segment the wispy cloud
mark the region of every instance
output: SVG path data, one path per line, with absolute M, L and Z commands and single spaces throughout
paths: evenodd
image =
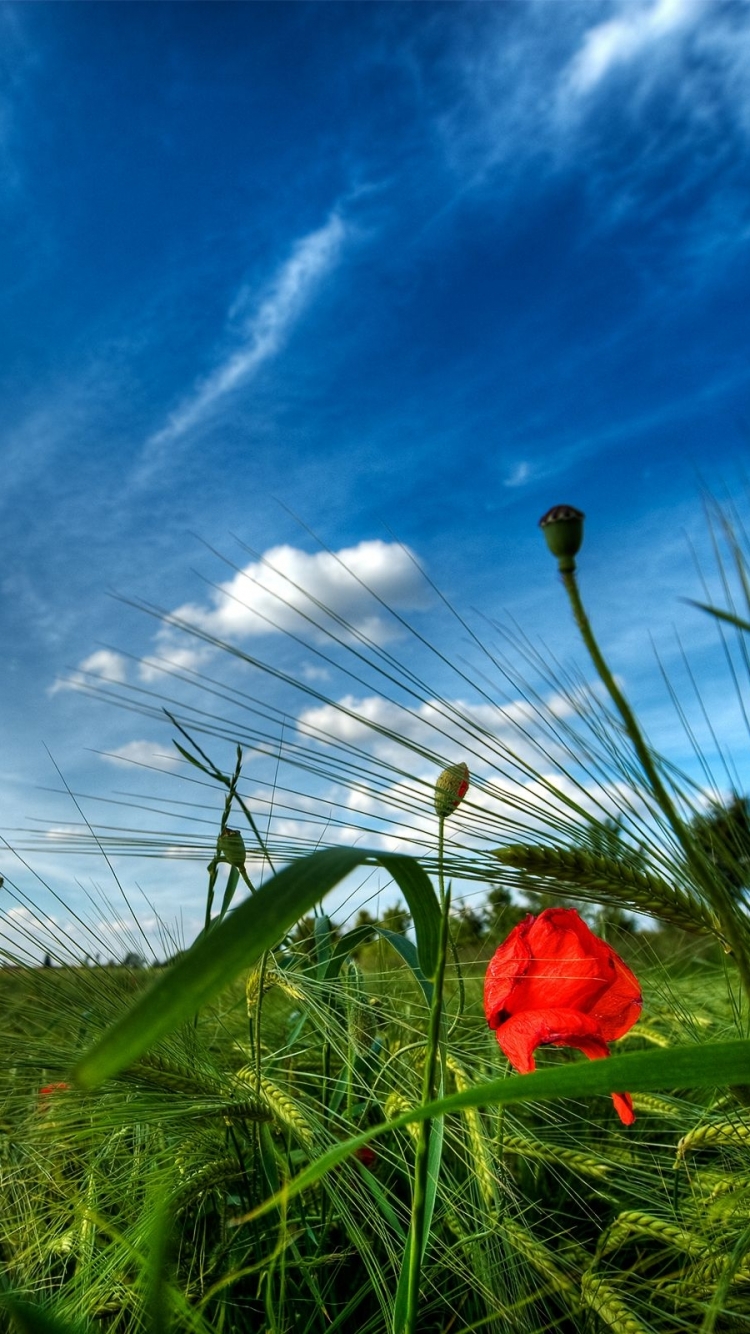
M 742 156 L 737 139 L 750 134 L 750 7 L 697 0 L 581 0 L 581 4 L 552 6 L 545 0 L 532 1 L 523 7 L 489 7 L 485 21 L 454 53 L 457 93 L 435 123 L 449 163 L 463 181 L 462 192 L 488 189 L 502 167 L 502 198 L 515 199 L 515 188 L 526 189 L 530 164 L 535 164 L 537 179 L 577 176 L 584 182 L 599 228 L 620 223 L 625 215 L 655 213 L 683 205 L 684 223 L 677 230 L 676 242 L 694 216 L 683 204 L 706 171 L 707 142 L 714 138 L 711 205 L 715 210 L 717 195 L 736 217 L 743 198 L 741 184 Z M 695 205 L 696 224 L 706 231 L 705 206 Z M 744 227 L 736 241 L 744 243 Z
M 178 765 L 179 760 L 176 754 L 166 754 L 154 741 L 140 740 L 134 740 L 114 750 L 101 753 L 103 759 L 110 762 L 131 764 L 164 770 L 174 768 Z
M 656 0 L 649 4 L 633 4 L 631 0 L 616 15 L 591 27 L 585 32 L 580 46 L 563 76 L 563 87 L 575 97 L 593 92 L 616 67 L 626 65 L 663 46 L 664 41 L 693 25 L 705 7 L 704 0 Z
M 524 485 L 531 479 L 532 473 L 531 465 L 528 461 L 522 460 L 517 463 L 510 471 L 504 480 L 503 485 L 507 488 L 516 488 Z
M 298 240 L 270 283 L 259 303 L 240 324 L 240 338 L 226 351 L 212 370 L 198 381 L 169 416 L 165 424 L 147 440 L 140 463 L 138 480 L 144 480 L 160 458 L 164 449 L 197 426 L 216 410 L 227 396 L 249 382 L 260 368 L 277 355 L 310 302 L 321 281 L 338 263 L 349 229 L 339 213 L 334 211 L 323 226 Z M 236 328 L 238 317 L 248 304 L 248 294 L 243 287 L 234 299 L 227 314 L 227 329 Z

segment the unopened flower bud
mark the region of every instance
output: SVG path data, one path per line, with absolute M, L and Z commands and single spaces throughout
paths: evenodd
M 440 818 L 444 818 L 454 812 L 468 791 L 470 782 L 470 774 L 466 763 L 460 763 L 443 769 L 436 782 L 434 799 L 436 813 Z
M 237 867 L 244 867 L 246 859 L 246 849 L 243 838 L 240 832 L 226 827 L 219 835 L 217 841 L 217 855 L 232 866 Z
M 583 538 L 583 527 L 584 513 L 570 505 L 557 505 L 548 510 L 539 521 L 539 525 L 542 529 L 548 546 L 553 555 L 557 556 L 559 568 L 562 573 L 570 573 L 575 570 L 575 557 L 581 546 Z

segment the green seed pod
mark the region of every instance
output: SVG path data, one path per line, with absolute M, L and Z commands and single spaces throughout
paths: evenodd
M 226 827 L 219 835 L 217 841 L 217 855 L 232 866 L 237 867 L 244 867 L 246 859 L 246 849 L 243 838 L 240 832 Z
M 561 573 L 572 573 L 575 569 L 575 557 L 581 546 L 583 538 L 583 527 L 584 513 L 569 505 L 556 505 L 546 512 L 539 521 L 539 525 L 542 529 L 549 549 L 557 558 Z
M 470 777 L 469 769 L 464 762 L 448 767 L 443 770 L 436 781 L 434 799 L 436 814 L 443 819 L 455 811 L 469 789 Z

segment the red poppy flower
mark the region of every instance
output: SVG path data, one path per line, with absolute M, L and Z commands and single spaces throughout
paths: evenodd
M 377 1153 L 370 1145 L 364 1145 L 355 1150 L 353 1156 L 367 1168 L 372 1170 L 377 1161 Z
M 637 1022 L 643 1002 L 638 981 L 617 953 L 605 942 L 593 934 L 575 909 L 550 908 L 519 923 L 492 957 L 485 980 L 485 1012 L 489 1026 L 496 1030 L 498 1043 L 510 1062 L 522 1074 L 535 1070 L 534 1052 L 540 1045 L 569 1046 L 580 1050 L 592 1060 L 610 1055 L 607 1043 L 624 1035 Z M 635 1120 L 630 1094 L 611 1094 L 617 1113 L 626 1125 Z
M 67 1091 L 71 1086 L 65 1082 L 56 1082 L 40 1088 L 39 1095 L 40 1099 L 45 1098 L 59 1092 Z
M 52 1100 L 70 1089 L 70 1085 L 66 1082 L 55 1082 L 39 1088 L 37 1108 L 40 1114 L 48 1115 L 52 1109 Z

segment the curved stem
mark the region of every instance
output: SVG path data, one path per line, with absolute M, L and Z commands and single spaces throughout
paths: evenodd
M 620 715 L 654 796 L 684 853 L 690 870 L 716 910 L 723 931 L 732 949 L 745 992 L 750 999 L 750 962 L 745 935 L 730 897 L 723 886 L 718 883 L 710 868 L 696 848 L 689 832 L 660 776 L 651 751 L 644 738 L 632 709 L 616 682 L 600 650 L 583 605 L 574 571 L 563 571 L 561 576 L 569 598 L 576 623 L 598 673 Z

